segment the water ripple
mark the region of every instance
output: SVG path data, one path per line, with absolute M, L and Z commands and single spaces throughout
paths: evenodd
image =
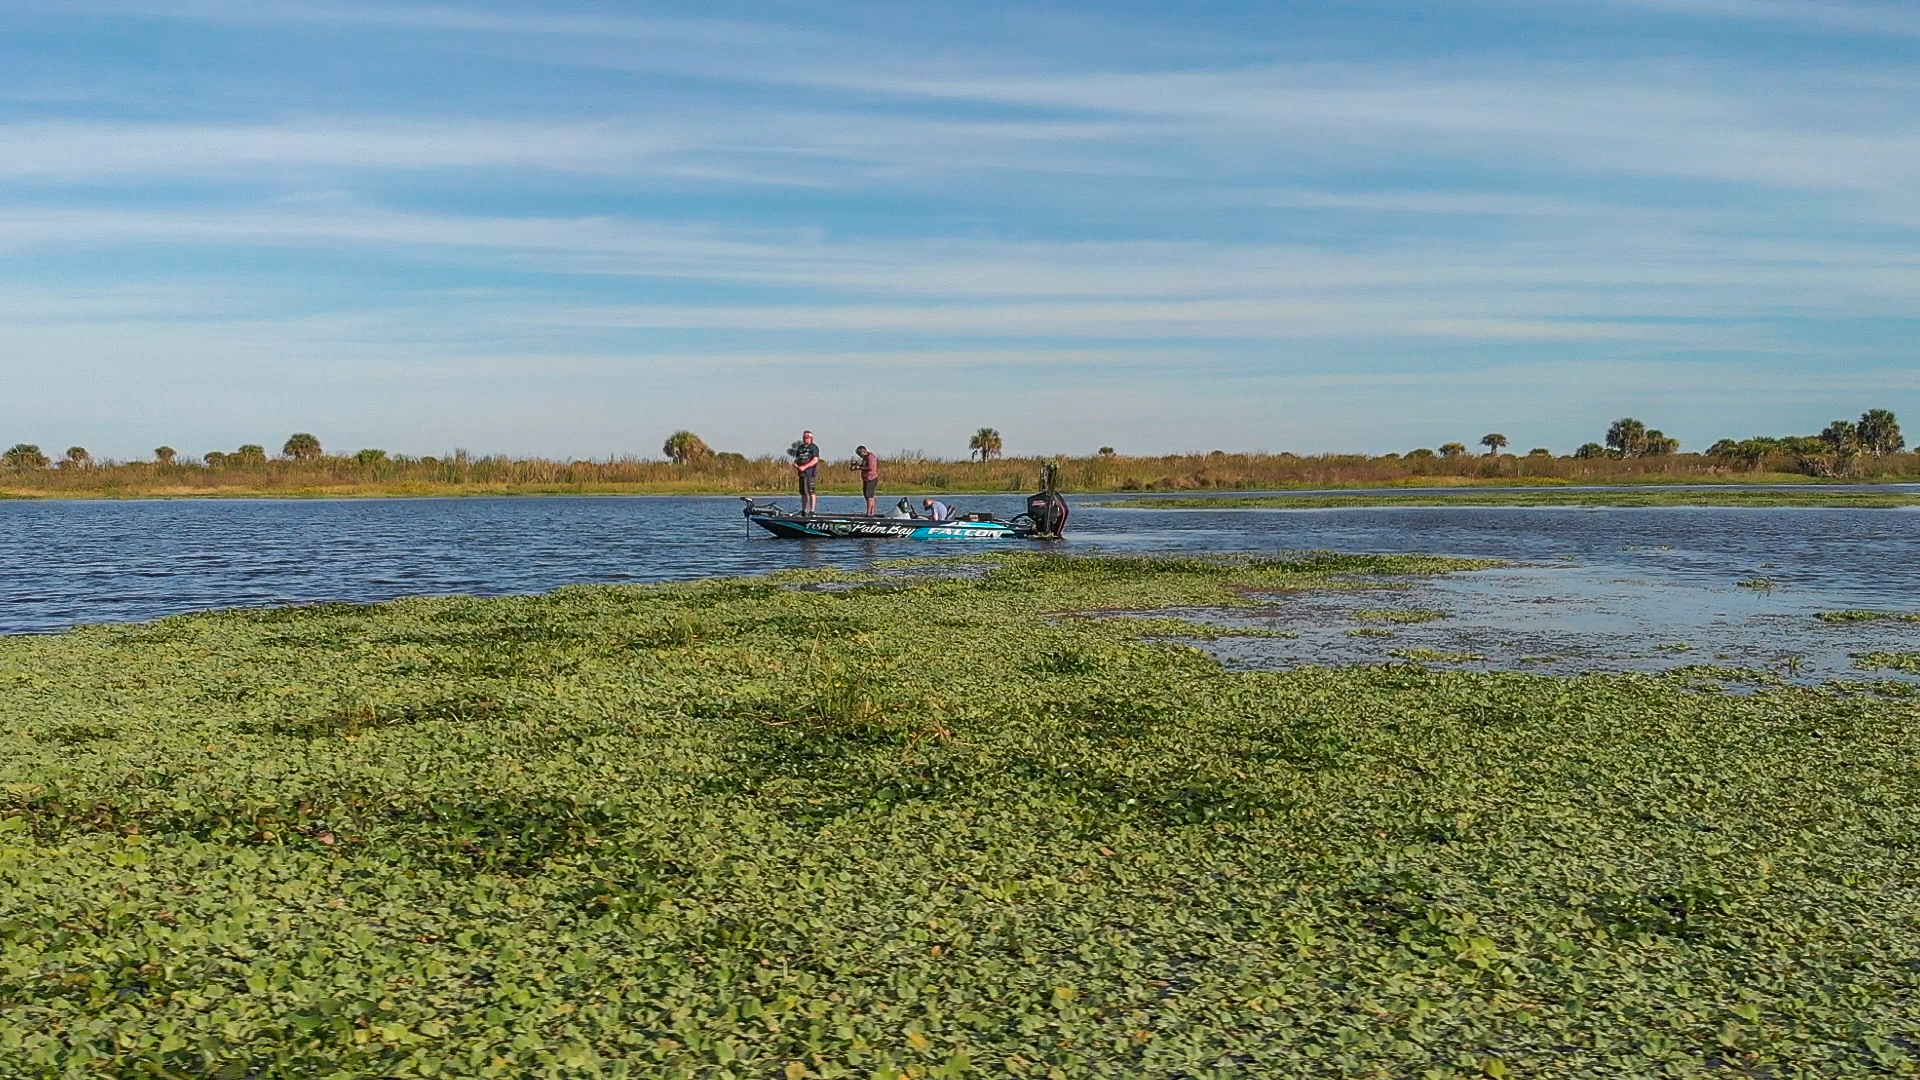
M 419 594 L 501 594 L 538 592 L 569 584 L 661 581 L 804 567 L 864 568 L 875 560 L 956 550 L 916 541 L 782 541 L 749 533 L 736 499 L 717 497 L 553 497 L 348 500 L 0 501 L 0 633 L 51 632 L 82 623 L 138 621 L 192 610 L 334 600 L 369 601 Z M 1742 579 L 1764 578 L 1776 583 L 1768 601 L 1797 614 L 1825 606 L 1920 608 L 1920 514 L 1880 510 L 1709 508 L 1592 509 L 1459 507 L 1257 511 L 1080 509 L 1066 550 L 1212 552 L 1317 549 L 1460 554 L 1628 571 L 1677 588 L 1719 591 Z M 955 499 L 968 509 L 1018 512 L 1017 495 Z M 826 499 L 823 508 L 853 508 L 854 500 Z

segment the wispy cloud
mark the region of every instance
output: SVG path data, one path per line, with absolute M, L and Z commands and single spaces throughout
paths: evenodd
M 859 86 L 1081 114 L 990 118 L 745 105 L 719 112 L 698 108 L 595 120 L 367 117 L 226 124 L 105 121 L 44 121 L 0 126 L 0 178 L 129 182 L 168 176 L 223 177 L 321 170 L 359 174 L 440 169 L 587 172 L 630 181 L 699 178 L 752 185 L 870 188 L 984 172 L 1210 183 L 1305 170 L 1401 168 L 1411 156 L 1427 166 L 1505 167 L 1525 176 L 1616 174 L 1806 190 L 1899 192 L 1920 181 L 1920 83 L 1844 82 L 1743 93 L 1659 66 L 1622 70 L 1531 70 L 1498 77 L 1351 67 L 963 82 L 869 80 Z
M 768 22 L 577 13 L 488 10 L 476 7 L 260 2 L 235 3 L 219 1 L 169 3 L 117 2 L 112 0 L 65 0 L 50 9 L 69 14 L 111 15 L 228 23 L 317 25 L 432 32 L 461 31 L 514 36 L 539 35 L 649 43 L 694 43 L 730 46 L 753 44 L 783 47 L 819 44 L 827 35 Z
M 1665 13 L 1723 19 L 1759 20 L 1791 23 L 1850 33 L 1907 37 L 1920 35 L 1920 13 L 1910 3 L 1842 3 L 1817 0 L 1611 0 L 1616 4 Z

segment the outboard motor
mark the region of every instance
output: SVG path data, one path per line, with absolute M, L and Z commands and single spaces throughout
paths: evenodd
M 1033 522 L 1036 536 L 1054 538 L 1063 537 L 1069 514 L 1069 508 L 1065 498 L 1056 491 L 1057 465 L 1050 463 L 1044 466 L 1041 481 L 1043 490 L 1027 497 L 1026 514 Z

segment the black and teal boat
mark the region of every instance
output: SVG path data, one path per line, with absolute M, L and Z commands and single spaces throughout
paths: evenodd
M 989 514 L 961 514 L 941 521 L 914 515 L 908 500 L 901 499 L 893 516 L 874 516 L 854 514 L 793 514 L 772 503 L 763 504 L 743 496 L 745 518 L 777 537 L 791 539 L 861 538 L 868 539 L 974 540 L 1057 540 L 1064 532 L 1070 510 L 1064 498 L 1057 492 L 1054 466 L 1048 465 L 1043 473 L 1043 490 L 1027 497 L 1027 511 L 1003 520 Z

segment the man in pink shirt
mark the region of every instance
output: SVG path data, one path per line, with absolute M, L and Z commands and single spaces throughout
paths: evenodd
M 878 457 L 865 446 L 861 444 L 856 450 L 856 459 L 850 466 L 860 471 L 863 484 L 863 493 L 865 500 L 867 517 L 876 516 L 876 497 L 879 475 Z

